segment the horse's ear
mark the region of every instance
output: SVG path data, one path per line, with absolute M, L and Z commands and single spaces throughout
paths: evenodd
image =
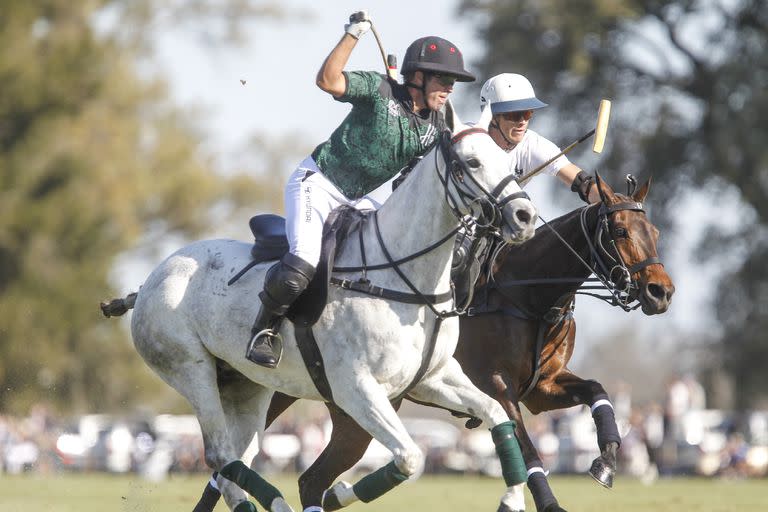
M 475 126 L 483 129 L 488 130 L 493 117 L 492 112 L 490 106 L 486 106 L 482 111 L 480 117 Z
M 633 194 L 632 199 L 637 202 L 644 202 L 646 196 L 647 196 L 652 180 L 651 176 L 649 178 L 642 186 L 642 187 Z
M 449 129 L 454 135 L 462 124 L 461 121 L 450 100 L 447 100 L 445 104 L 445 113 L 446 124 Z
M 613 191 L 609 185 L 601 178 L 600 174 L 596 170 L 595 174 L 596 182 L 601 199 L 604 204 L 609 204 L 615 199 L 615 195 Z

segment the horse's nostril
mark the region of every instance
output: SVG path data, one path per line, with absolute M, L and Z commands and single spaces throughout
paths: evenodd
M 658 300 L 667 299 L 667 294 L 663 287 L 654 283 L 650 283 L 647 287 L 648 294 L 654 298 Z
M 515 215 L 518 221 L 522 224 L 528 224 L 530 223 L 532 218 L 531 214 L 527 211 L 521 209 L 516 212 Z

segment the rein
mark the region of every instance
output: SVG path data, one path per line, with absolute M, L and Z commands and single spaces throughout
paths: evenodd
M 594 274 L 595 278 L 548 278 L 505 281 L 502 287 L 540 285 L 544 284 L 599 283 L 603 286 L 581 285 L 576 293 L 599 299 L 613 306 L 617 306 L 628 312 L 640 308 L 640 303 L 632 305 L 638 299 L 632 294 L 638 289 L 637 280 L 632 278 L 633 275 L 647 267 L 655 264 L 664 265 L 658 257 L 650 257 L 629 267 L 624 263 L 614 237 L 610 235 L 610 225 L 609 218 L 612 213 L 627 210 L 645 212 L 642 202 L 626 201 L 610 206 L 599 204 L 597 225 L 594 234 L 590 234 L 587 222 L 587 212 L 598 205 L 590 205 L 583 208 L 580 213 L 580 225 L 589 249 L 591 263 L 587 263 L 569 243 L 544 219 L 539 216 L 543 223 L 550 230 L 590 273 Z M 610 295 L 601 295 L 582 290 L 604 290 L 608 291 Z M 605 247 L 604 239 L 606 235 L 615 255 Z M 496 283 L 498 289 L 503 288 Z
M 399 267 L 402 264 L 416 259 L 436 249 L 454 238 L 462 227 L 468 231 L 473 223 L 482 236 L 500 236 L 500 226 L 503 219 L 502 210 L 506 204 L 515 199 L 529 197 L 524 191 L 519 191 L 502 198 L 498 197 L 510 180 L 508 176 L 503 179 L 501 184 L 490 193 L 473 177 L 466 163 L 459 158 L 453 147 L 465 137 L 472 134 L 481 133 L 488 134 L 485 129 L 474 127 L 462 131 L 451 137 L 448 131 L 443 133 L 435 150 L 435 168 L 439 179 L 444 188 L 446 203 L 458 222 L 457 226 L 436 242 L 417 252 L 397 260 L 393 259 L 388 250 L 381 235 L 376 210 L 372 214 L 375 231 L 379 245 L 387 262 L 369 265 L 366 260 L 362 226 L 359 227 L 359 241 L 361 252 L 362 266 L 334 267 L 333 272 L 362 272 L 362 276 L 356 281 L 332 277 L 330 282 L 339 287 L 399 302 L 427 305 L 438 318 L 446 318 L 464 313 L 467 308 L 457 308 L 455 304 L 450 310 L 438 311 L 434 305 L 455 298 L 454 289 L 436 295 L 424 294 L 412 283 Z M 374 286 L 367 278 L 367 270 L 382 270 L 390 268 L 395 272 L 413 293 L 401 292 Z M 469 216 L 469 220 L 462 214 L 460 204 L 470 212 L 474 203 L 481 204 L 481 212 L 477 217 Z M 467 176 L 484 196 L 476 197 L 462 186 Z M 443 156 L 445 164 L 445 176 L 441 175 L 439 154 Z M 458 197 L 451 192 L 452 187 Z

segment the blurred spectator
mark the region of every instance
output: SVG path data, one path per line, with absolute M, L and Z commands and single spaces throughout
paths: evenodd
M 749 450 L 749 446 L 747 443 L 743 434 L 739 432 L 734 432 L 729 435 L 725 446 L 721 454 L 721 460 L 720 469 L 718 473 L 721 476 L 733 478 L 743 478 L 749 476 L 749 468 L 747 464 L 747 454 Z

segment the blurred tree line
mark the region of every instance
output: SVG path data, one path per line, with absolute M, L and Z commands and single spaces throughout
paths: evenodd
M 244 22 L 282 15 L 275 5 L 234 0 L 185 2 L 138 0 L 92 0 L 84 3 L 65 0 L 5 0 L 0 11 L 0 316 L 0 412 L 25 412 L 31 403 L 43 400 L 64 411 L 114 410 L 170 396 L 171 391 L 147 370 L 135 353 L 124 324 L 101 317 L 97 302 L 117 295 L 109 276 L 118 255 L 143 244 L 150 247 L 171 236 L 185 238 L 211 232 L 222 219 L 213 213 L 242 206 L 251 208 L 280 194 L 242 172 L 223 176 L 213 171 L 212 157 L 201 149 L 203 134 L 193 116 L 173 105 L 162 79 L 140 72 L 141 61 L 151 55 L 152 30 L 161 30 L 165 23 L 187 23 L 216 29 L 212 36 L 225 44 L 242 36 Z
M 765 401 L 768 388 L 768 336 L 768 168 L 768 3 L 763 0 L 609 0 L 542 1 L 538 0 L 462 0 L 461 12 L 473 18 L 487 50 L 480 64 L 481 77 L 503 72 L 519 72 L 530 78 L 539 96 L 551 105 L 544 115 L 557 120 L 557 140 L 564 145 L 579 137 L 594 122 L 597 103 L 604 96 L 614 101 L 604 173 L 616 187 L 621 184 L 616 177 L 632 172 L 642 178 L 653 175 L 654 185 L 649 196 L 654 222 L 663 227 L 664 237 L 673 238 L 676 231 L 700 228 L 700 218 L 692 211 L 674 219 L 675 207 L 688 194 L 701 194 L 726 217 L 726 229 L 707 227 L 707 235 L 697 253 L 702 260 L 737 252 L 736 265 L 724 266 L 718 275 L 701 276 L 720 283 L 710 311 L 701 311 L 702 317 L 715 315 L 721 327 L 714 344 L 714 364 L 721 365 L 734 381 L 736 407 L 748 407 Z M 726 204 L 730 197 L 738 197 L 741 204 Z

